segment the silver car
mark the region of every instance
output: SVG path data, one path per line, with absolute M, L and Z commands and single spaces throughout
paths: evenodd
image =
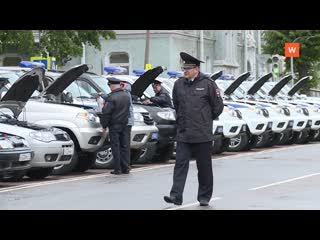
M 3 96 L 0 102 L 0 131 L 5 133 L 12 134 L 22 137 L 29 143 L 29 145 L 34 152 L 34 157 L 31 163 L 31 167 L 27 172 L 27 177 L 40 179 L 44 178 L 51 174 L 55 166 L 69 164 L 74 153 L 74 144 L 70 137 L 66 132 L 56 128 L 50 128 L 28 123 L 29 122 L 17 120 L 20 115 L 26 115 L 23 111 L 27 101 L 38 87 L 39 80 L 43 75 L 45 71 L 41 68 L 35 68 L 19 78 Z

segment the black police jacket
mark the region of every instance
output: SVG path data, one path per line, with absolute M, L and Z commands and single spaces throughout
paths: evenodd
M 150 100 L 152 103 L 162 108 L 168 107 L 172 107 L 172 104 L 170 96 L 166 93 L 163 93 L 161 89 L 161 91 L 154 96 L 156 97 L 151 97 Z
M 116 89 L 110 93 L 106 99 L 105 105 L 102 109 L 102 114 L 100 118 L 100 122 L 103 128 L 109 127 L 109 131 L 115 130 L 119 130 L 123 128 L 123 126 L 126 126 L 128 122 L 130 103 L 130 98 L 128 94 L 122 89 Z
M 207 76 L 200 72 L 193 82 L 183 77 L 180 78 L 175 82 L 173 90 L 173 102 L 177 117 L 176 121 L 177 127 L 177 141 L 192 143 L 198 143 L 212 141 L 213 139 L 213 120 L 217 118 L 222 113 L 224 106 L 223 101 L 216 83 Z

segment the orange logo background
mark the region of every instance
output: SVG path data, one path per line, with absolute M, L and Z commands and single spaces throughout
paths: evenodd
M 285 57 L 299 57 L 300 44 L 298 43 L 285 43 Z

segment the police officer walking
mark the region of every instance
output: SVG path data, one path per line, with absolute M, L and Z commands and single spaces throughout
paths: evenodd
M 158 106 L 162 108 L 171 107 L 172 107 L 171 97 L 167 93 L 163 92 L 162 87 L 162 81 L 160 80 L 154 80 L 154 82 L 152 85 L 153 89 L 155 93 L 155 96 L 148 99 L 143 102 L 143 104 L 147 104 L 148 105 L 150 104 Z
M 128 94 L 122 89 L 120 85 L 121 81 L 115 77 L 108 78 L 108 84 L 112 92 L 106 97 L 106 101 L 102 110 L 102 115 L 100 119 L 101 124 L 105 132 L 107 127 L 109 128 L 109 135 L 111 144 L 111 148 L 114 160 L 114 171 L 111 171 L 111 174 L 115 174 L 117 175 L 123 173 L 128 174 L 130 170 L 129 167 L 129 157 L 124 157 L 123 153 L 126 152 L 130 144 L 129 137 L 127 136 L 128 132 L 126 130 L 128 122 L 130 103 L 130 98 Z
M 182 67 L 185 75 L 176 80 L 173 90 L 173 103 L 177 116 L 177 139 L 176 158 L 173 177 L 173 184 L 170 192 L 170 196 L 164 196 L 164 201 L 177 205 L 181 205 L 183 201 L 183 193 L 188 172 L 189 166 L 189 161 L 194 153 L 198 171 L 198 182 L 199 182 L 197 199 L 201 206 L 208 206 L 213 193 L 213 178 L 211 152 L 213 137 L 213 121 L 222 113 L 224 105 L 218 88 L 214 81 L 199 71 L 201 61 L 186 53 L 181 52 L 180 56 L 184 63 Z

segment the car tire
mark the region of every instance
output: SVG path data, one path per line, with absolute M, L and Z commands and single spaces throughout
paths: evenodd
M 113 161 L 113 157 L 112 153 L 111 146 L 110 144 L 106 144 L 100 149 L 99 150 L 96 155 L 96 159 L 93 168 L 102 169 L 112 169 L 114 164 Z
M 236 152 L 246 150 L 249 143 L 249 135 L 247 133 L 244 133 L 240 134 L 235 137 L 230 139 L 230 141 L 229 145 L 227 149 L 227 151 L 232 152 Z
M 305 144 L 309 142 L 308 135 L 309 137 L 309 131 L 305 130 L 300 131 L 302 132 L 295 132 L 293 136 L 293 142 L 296 144 Z
M 28 171 L 26 175 L 30 178 L 33 179 L 43 179 L 50 175 L 52 173 L 54 168 L 53 167 L 51 168 L 43 168 L 31 170 Z
M 73 168 L 73 172 L 84 172 L 88 170 L 89 169 L 94 166 L 95 162 L 96 162 L 97 154 L 96 152 L 81 152 L 79 155 L 79 160 L 76 165 L 74 169 Z
M 151 144 L 141 149 L 136 150 L 132 150 L 131 155 L 131 160 L 132 164 L 143 164 L 151 162 L 155 156 L 157 148 L 157 145 L 155 144 Z
M 170 144 L 164 146 L 160 148 L 156 148 L 156 152 L 154 158 L 151 160 L 154 162 L 166 162 L 170 160 L 173 154 L 175 146 L 174 147 L 174 143 L 170 143 Z
M 27 172 L 27 170 L 19 170 L 8 174 L 5 174 L 2 179 L 3 182 L 14 182 L 21 181 L 26 174 Z

